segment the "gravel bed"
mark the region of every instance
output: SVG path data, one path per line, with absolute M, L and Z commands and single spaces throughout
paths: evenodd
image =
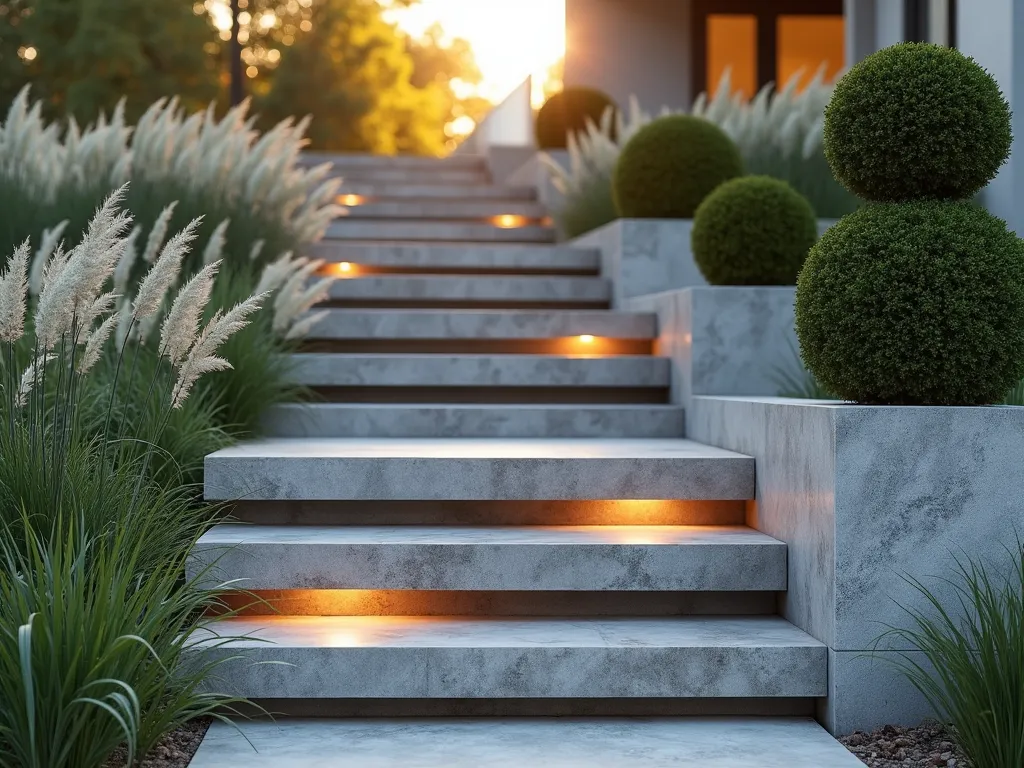
M 211 718 L 201 718 L 190 722 L 167 735 L 140 764 L 142 768 L 186 768 L 191 761 L 210 725 Z M 105 768 L 122 768 L 126 767 L 127 753 L 123 748 L 119 748 L 107 762 Z
M 917 727 L 904 727 L 887 725 L 868 733 L 857 731 L 838 740 L 869 768 L 971 768 L 969 763 L 955 742 L 952 732 L 945 726 L 935 723 L 927 723 Z

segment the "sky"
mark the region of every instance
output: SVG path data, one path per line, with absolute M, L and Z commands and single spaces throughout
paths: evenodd
M 421 0 L 418 4 L 408 9 L 393 12 L 393 19 L 410 34 L 418 35 L 435 22 L 439 22 L 449 36 L 466 38 L 471 44 L 484 79 L 477 92 L 495 103 L 504 98 L 530 74 L 534 75 L 534 100 L 541 92 L 547 69 L 564 55 L 565 43 L 565 23 L 564 0 Z

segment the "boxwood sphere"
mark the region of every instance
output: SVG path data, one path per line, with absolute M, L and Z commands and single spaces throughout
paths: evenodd
M 691 234 L 692 250 L 696 263 L 707 281 L 713 285 L 794 285 L 809 250 L 817 240 L 816 216 L 809 202 L 784 181 L 766 176 L 746 176 L 726 181 L 709 194 L 696 210 Z
M 738 147 L 721 129 L 704 119 L 687 115 L 672 115 L 656 119 L 636 132 L 622 149 L 613 174 L 613 195 L 618 213 L 625 218 L 691 218 L 703 199 L 720 184 L 743 174 L 743 162 Z
M 838 81 L 824 115 L 824 152 L 837 179 L 856 195 L 871 201 L 890 202 L 917 199 L 964 199 L 972 196 L 993 178 L 1008 156 L 1011 142 L 1010 109 L 995 80 L 972 59 L 953 49 L 927 43 L 902 43 L 867 56 Z
M 596 89 L 581 87 L 569 87 L 551 96 L 538 111 L 535 123 L 535 131 L 538 147 L 542 149 L 566 149 L 569 134 L 585 130 L 588 119 L 598 126 L 605 111 L 609 106 L 617 111 L 617 106 L 609 96 Z
M 844 399 L 871 404 L 972 405 L 999 403 L 1024 376 L 1024 245 L 1005 223 L 971 202 L 917 201 L 868 205 L 834 224 L 811 250 L 800 275 L 796 295 L 796 326 L 804 362 L 824 386 Z

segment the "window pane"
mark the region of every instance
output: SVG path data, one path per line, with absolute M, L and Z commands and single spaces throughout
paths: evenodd
M 844 65 L 844 21 L 841 15 L 780 15 L 777 20 L 777 54 L 776 63 L 777 81 L 780 87 L 802 69 L 801 86 L 807 83 L 822 63 L 826 63 L 826 80 L 831 82 Z
M 707 79 L 706 88 L 709 93 L 715 92 L 721 78 L 727 69 L 731 71 L 732 91 L 741 93 L 748 98 L 752 97 L 757 89 L 757 23 L 755 15 L 709 14 L 707 18 Z

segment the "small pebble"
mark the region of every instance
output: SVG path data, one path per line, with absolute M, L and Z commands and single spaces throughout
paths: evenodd
M 915 728 L 887 725 L 868 733 L 857 731 L 839 739 L 859 760 L 870 768 L 969 768 L 969 764 L 956 744 L 951 731 L 937 723 L 928 723 Z

